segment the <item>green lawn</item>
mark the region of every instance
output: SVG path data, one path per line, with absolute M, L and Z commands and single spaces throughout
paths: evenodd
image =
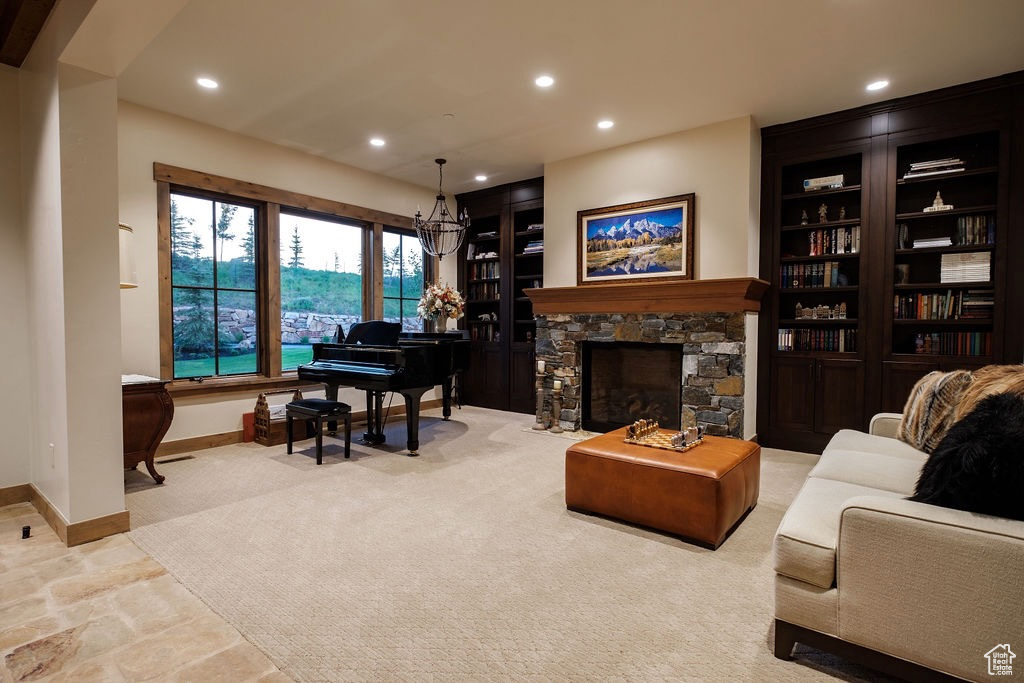
M 247 374 L 256 372 L 256 353 L 220 357 L 220 375 Z M 212 376 L 214 372 L 214 361 L 213 357 L 203 359 L 183 360 L 175 360 L 175 378 L 183 378 L 201 376 Z M 285 371 L 295 369 L 298 365 L 308 362 L 312 356 L 312 345 L 282 345 L 282 367 Z

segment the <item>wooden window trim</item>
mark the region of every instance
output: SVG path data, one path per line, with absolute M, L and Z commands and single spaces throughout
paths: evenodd
M 384 225 L 412 232 L 412 218 L 346 203 L 330 200 L 154 162 L 153 171 L 157 186 L 158 266 L 160 377 L 168 381 L 167 389 L 175 396 L 203 396 L 305 386 L 310 384 L 298 379 L 295 371 L 281 372 L 281 334 L 279 325 L 271 325 L 266 321 L 280 319 L 280 220 L 281 210 L 322 215 L 326 217 L 367 224 L 363 240 L 364 254 L 369 253 L 363 276 L 363 319 L 378 319 L 383 315 L 382 282 L 382 251 L 373 247 L 382 244 Z M 257 277 L 257 302 L 259 321 L 259 373 L 205 378 L 201 381 L 173 378 L 173 304 L 171 280 L 170 196 L 176 191 L 200 196 L 209 192 L 211 199 L 223 201 L 235 198 L 258 205 L 257 238 L 265 247 L 260 250 Z M 435 267 L 431 259 L 430 272 Z

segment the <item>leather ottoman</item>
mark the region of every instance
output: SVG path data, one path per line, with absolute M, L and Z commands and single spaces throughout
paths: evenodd
M 626 427 L 575 444 L 566 450 L 565 475 L 566 505 L 568 509 L 610 517 L 674 534 L 714 548 L 718 547 L 729 533 L 756 504 L 759 492 L 760 448 L 755 442 L 706 435 L 700 445 L 683 452 L 625 443 Z

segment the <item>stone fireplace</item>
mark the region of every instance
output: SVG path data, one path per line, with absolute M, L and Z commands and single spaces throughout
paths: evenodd
M 625 343 L 631 348 L 672 346 L 682 350 L 678 389 L 681 427 L 704 425 L 710 434 L 743 438 L 745 391 L 754 391 L 754 383 L 745 381 L 746 338 L 745 313 L 756 312 L 767 283 L 750 277 L 741 279 L 627 284 L 535 289 L 528 292 L 534 304 L 537 325 L 536 358 L 546 364 L 547 379 L 544 390 L 545 410 L 549 415 L 552 379 L 562 380 L 562 408 L 558 419 L 563 429 L 581 430 L 584 384 L 589 380 L 584 376 L 583 349 Z M 638 414 L 633 419 L 651 416 Z

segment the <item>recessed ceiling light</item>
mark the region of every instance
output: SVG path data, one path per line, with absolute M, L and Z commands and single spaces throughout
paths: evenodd
M 369 140 L 369 142 L 372 146 L 379 147 L 383 147 L 386 143 L 384 139 L 378 137 L 374 137 Z
M 196 83 L 200 86 L 207 89 L 215 89 L 219 87 L 218 82 L 210 78 L 206 77 L 200 77 L 196 79 Z
M 487 180 L 489 178 L 485 175 L 483 174 L 479 174 L 475 176 L 475 180 L 479 182 L 483 182 Z
M 597 127 L 601 129 L 608 129 L 614 126 L 614 121 L 605 119 L 607 120 L 602 120 L 597 123 Z
M 551 87 L 554 83 L 553 77 L 546 75 L 541 75 L 535 79 L 535 83 L 538 87 L 545 88 Z
M 871 83 L 866 86 L 866 91 L 877 91 L 886 88 L 889 84 L 889 80 L 878 80 Z

